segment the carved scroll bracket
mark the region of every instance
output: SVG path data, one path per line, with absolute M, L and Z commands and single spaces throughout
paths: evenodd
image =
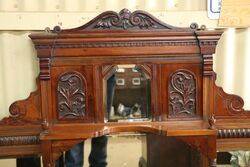
M 41 95 L 40 89 L 39 89 L 34 92 L 32 92 L 28 98 L 24 100 L 20 100 L 15 102 L 10 106 L 9 111 L 11 115 L 8 117 L 3 118 L 0 122 L 0 125 L 15 125 L 34 124 L 40 124 L 41 122 L 41 108 L 40 93 Z M 39 82 L 37 82 L 37 87 L 39 84 Z
M 233 94 L 229 94 L 224 91 L 221 87 L 218 87 L 214 82 L 214 110 L 215 118 L 218 122 L 214 124 L 219 127 L 218 132 L 218 138 L 249 138 L 250 136 L 250 124 L 243 120 L 248 120 L 250 117 L 250 111 L 245 110 L 243 109 L 244 105 L 244 103 L 243 99 L 239 96 Z M 229 122 L 225 121 L 228 120 Z
M 225 92 L 224 91 L 222 88 L 215 85 L 215 96 L 214 103 L 215 101 L 214 108 L 216 117 L 217 116 L 249 116 L 250 118 L 250 112 L 247 111 L 243 109 L 244 105 L 244 103 L 243 99 L 239 96 L 233 94 L 229 94 Z

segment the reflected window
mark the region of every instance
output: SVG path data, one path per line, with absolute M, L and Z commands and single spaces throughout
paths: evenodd
M 150 110 L 150 79 L 148 75 L 144 71 L 142 66 L 133 65 L 129 64 L 130 65 L 120 65 L 114 66 L 110 73 L 108 78 L 104 81 L 106 88 L 104 93 L 104 97 L 106 102 L 106 120 L 111 122 L 122 121 L 137 121 L 146 120 L 150 119 L 151 115 Z

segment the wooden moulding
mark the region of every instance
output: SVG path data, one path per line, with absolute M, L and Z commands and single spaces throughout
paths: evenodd
M 118 13 L 109 11 L 101 14 L 87 24 L 73 29 L 62 30 L 56 26 L 53 31 L 30 35 L 36 49 L 40 65 L 40 72 L 37 84 L 37 91 L 33 92 L 28 99 L 15 102 L 10 107 L 10 116 L 0 121 L 0 147 L 8 147 L 13 144 L 12 151 L 8 155 L 21 156 L 21 151 L 24 145 L 30 145 L 29 154 L 42 154 L 45 166 L 52 166 L 63 151 L 70 149 L 73 145 L 85 139 L 110 134 L 124 132 L 133 132 L 152 133 L 175 137 L 201 151 L 210 160 L 210 166 L 214 166 L 214 160 L 216 156 L 216 137 L 217 131 L 219 140 L 222 138 L 249 137 L 248 133 L 249 123 L 245 123 L 231 134 L 231 130 L 223 130 L 237 127 L 235 119 L 243 120 L 248 118 L 248 113 L 242 109 L 243 101 L 239 96 L 229 95 L 215 85 L 215 79 L 213 69 L 213 55 L 218 41 L 223 31 L 219 30 L 201 30 L 194 24 L 189 28 L 179 28 L 163 23 L 146 12 L 136 11 L 132 13 L 125 9 Z M 143 67 L 144 72 L 151 78 L 151 104 L 152 120 L 143 122 L 104 123 L 104 112 L 103 83 L 116 64 L 133 64 Z M 71 83 L 76 82 L 77 91 L 81 96 L 81 100 L 76 102 L 71 99 L 67 101 L 60 94 L 64 89 L 66 80 Z M 85 111 L 78 115 L 78 110 L 74 110 L 73 116 L 68 117 L 66 111 L 58 108 L 60 102 L 72 104 L 68 112 L 72 110 L 74 104 L 84 106 Z M 176 107 L 174 111 L 179 112 L 170 112 L 170 105 L 176 98 L 180 102 L 181 98 L 185 99 L 181 108 Z M 170 81 L 177 77 L 185 89 L 181 89 Z M 178 98 L 172 95 L 189 93 L 193 95 L 183 95 Z M 191 102 L 193 109 L 187 109 L 186 104 Z M 71 76 L 76 76 L 77 80 L 70 80 Z M 181 112 L 185 114 L 172 114 Z

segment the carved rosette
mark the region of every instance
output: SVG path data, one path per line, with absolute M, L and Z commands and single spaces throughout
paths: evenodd
M 69 73 L 65 73 L 59 78 L 57 90 L 58 104 L 58 118 L 61 119 L 79 119 L 83 117 L 84 117 L 86 108 L 86 83 L 84 78 L 80 73 L 76 72 L 67 72 Z
M 169 85 L 168 89 L 169 95 L 169 116 L 172 117 L 178 117 L 193 116 L 195 115 L 196 107 L 196 80 L 194 74 L 191 72 L 187 70 L 178 70 L 171 75 L 169 81 Z

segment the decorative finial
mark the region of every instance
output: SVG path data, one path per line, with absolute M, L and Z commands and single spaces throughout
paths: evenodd
M 60 26 L 56 26 L 53 28 L 53 32 L 56 33 L 60 33 L 61 31 L 61 27 Z
M 209 125 L 209 129 L 215 129 L 215 124 L 216 120 L 214 114 L 212 114 L 209 119 L 208 121 Z
M 47 33 L 50 33 L 51 31 L 49 27 L 47 27 L 43 30 Z
M 190 28 L 195 30 L 199 28 L 197 27 L 199 27 L 197 23 L 193 22 L 195 23 L 191 23 Z

